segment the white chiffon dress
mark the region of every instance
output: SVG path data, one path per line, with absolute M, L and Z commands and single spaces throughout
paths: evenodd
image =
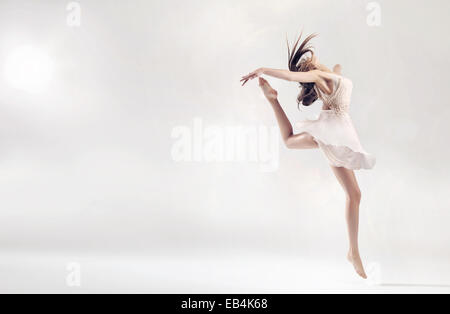
M 322 93 L 319 88 L 315 87 L 320 99 L 322 100 L 326 108 L 331 108 L 328 110 L 322 110 L 318 120 L 309 120 L 297 123 L 296 125 L 300 133 L 308 133 L 313 137 L 328 160 L 331 166 L 342 167 L 352 170 L 371 169 L 375 166 L 376 161 L 375 157 L 365 151 L 360 142 L 359 137 L 355 129 L 350 116 L 348 112 L 350 104 L 353 86 L 352 81 L 349 79 L 333 73 L 334 81 L 334 92 L 330 95 Z

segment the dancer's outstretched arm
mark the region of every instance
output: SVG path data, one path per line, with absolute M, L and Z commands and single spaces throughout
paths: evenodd
M 307 72 L 295 72 L 287 70 L 279 69 L 264 68 L 260 68 L 256 70 L 241 78 L 244 86 L 248 81 L 253 79 L 259 77 L 264 74 L 270 76 L 284 80 L 305 83 L 311 83 L 315 82 L 320 78 L 319 73 L 321 71 L 315 70 Z
M 252 80 L 263 75 L 268 75 L 280 79 L 292 82 L 307 83 L 313 83 L 318 84 L 319 88 L 327 94 L 331 94 L 333 92 L 331 83 L 332 78 L 330 78 L 329 74 L 325 72 L 319 70 L 315 70 L 306 72 L 295 72 L 287 70 L 266 68 L 260 68 L 242 77 L 241 81 L 243 86 L 250 80 Z

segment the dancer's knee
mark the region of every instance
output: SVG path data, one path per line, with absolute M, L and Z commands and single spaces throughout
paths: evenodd
M 300 133 L 302 134 L 293 135 L 289 137 L 284 140 L 285 146 L 289 149 L 309 149 L 318 148 L 318 145 L 314 138 L 314 137 L 307 133 Z
M 347 198 L 350 202 L 355 203 L 360 203 L 362 198 L 362 194 L 360 189 L 358 188 L 354 189 L 351 189 L 353 190 L 347 192 Z
M 285 143 L 286 148 L 291 149 L 296 149 L 296 145 L 293 139 L 294 138 L 286 138 L 288 139 L 284 140 L 284 145 Z
M 296 149 L 298 145 L 298 139 L 294 136 L 290 136 L 284 139 L 284 143 L 286 147 L 286 148 L 291 149 Z

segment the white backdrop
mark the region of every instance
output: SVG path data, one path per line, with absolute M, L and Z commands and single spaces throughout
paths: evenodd
M 365 148 L 377 156 L 378 164 L 373 171 L 357 172 L 363 194 L 361 225 L 361 248 L 364 256 L 384 264 L 430 258 L 450 262 L 449 161 L 450 104 L 447 96 L 450 65 L 447 15 L 450 9 L 449 1 L 387 1 L 319 0 L 312 1 L 284 0 L 279 2 L 255 0 L 126 1 L 80 0 L 80 27 L 67 22 L 74 10 L 66 11 L 66 1 L 1 0 L 0 5 L 0 65 L 3 71 L 0 80 L 0 188 L 2 192 L 0 216 L 0 250 L 32 252 L 130 252 L 149 255 L 236 250 L 286 255 L 341 258 L 347 248 L 344 214 L 344 195 L 320 151 L 287 151 L 273 133 L 275 122 L 272 112 L 254 81 L 245 88 L 240 87 L 239 80 L 242 75 L 261 66 L 283 68 L 287 67 L 286 34 L 292 42 L 303 26 L 306 33 L 318 32 L 320 36 L 314 42 L 319 59 L 330 67 L 339 62 L 355 86 L 351 113 Z M 38 93 L 12 85 L 8 61 L 13 53 L 26 45 L 48 57 L 52 69 L 49 81 Z M 320 107 L 319 103 L 307 110 L 298 111 L 295 99 L 298 93 L 296 84 L 271 80 L 292 122 L 314 117 Z M 251 139 L 236 148 L 233 144 L 245 134 Z

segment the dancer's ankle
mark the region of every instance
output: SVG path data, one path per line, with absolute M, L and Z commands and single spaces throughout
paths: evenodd
M 359 248 L 350 248 L 348 254 L 353 257 L 360 256 Z

